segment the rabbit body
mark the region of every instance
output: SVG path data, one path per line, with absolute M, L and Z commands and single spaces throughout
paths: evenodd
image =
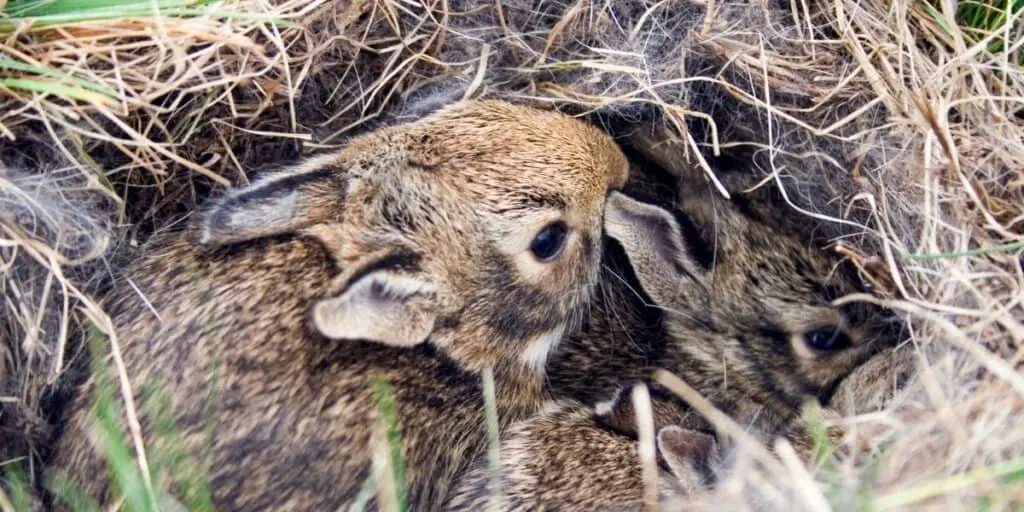
M 207 451 L 214 507 L 226 510 L 334 510 L 353 503 L 375 469 L 389 464 L 376 385 L 379 379 L 391 386 L 398 418 L 409 509 L 436 509 L 453 479 L 480 451 L 486 438 L 480 372 L 493 367 L 501 424 L 530 416 L 544 401 L 542 382 L 547 355 L 581 319 L 596 282 L 600 254 L 602 208 L 609 189 L 622 185 L 627 172 L 626 159 L 607 135 L 568 116 L 492 101 L 474 101 L 455 104 L 417 122 L 382 129 L 354 138 L 338 152 L 318 156 L 215 200 L 186 231 L 157 236 L 120 279 L 108 302 L 117 342 L 153 463 L 159 450 L 156 414 L 139 403 L 146 388 L 165 395 L 186 452 L 200 460 Z M 94 376 L 85 385 L 56 447 L 53 464 L 96 500 L 111 500 L 110 480 L 95 446 Z M 164 489 L 167 477 L 198 474 L 198 465 L 170 470 L 165 463 L 152 485 Z M 181 489 L 166 489 L 182 501 Z

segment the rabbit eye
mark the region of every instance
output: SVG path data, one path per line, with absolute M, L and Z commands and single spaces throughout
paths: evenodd
M 832 326 L 815 329 L 809 332 L 805 333 L 805 340 L 810 347 L 816 350 L 826 352 L 833 352 L 849 348 L 852 344 L 850 337 L 837 327 Z
M 540 230 L 533 240 L 530 246 L 530 250 L 535 257 L 542 262 L 549 262 L 556 258 L 563 250 L 569 229 L 567 225 L 561 221 L 556 221 L 546 226 Z

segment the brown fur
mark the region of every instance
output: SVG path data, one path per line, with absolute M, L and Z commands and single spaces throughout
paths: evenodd
M 489 458 L 481 457 L 474 466 L 459 482 L 446 504 L 446 510 L 458 511 L 481 510 L 497 504 L 505 512 L 580 510 L 600 510 L 607 511 L 640 510 L 644 507 L 644 482 L 636 435 L 636 416 L 629 397 L 618 396 L 593 408 L 571 400 L 551 402 L 536 416 L 511 426 L 503 436 L 500 456 L 502 476 L 500 502 L 496 501 Z M 708 485 L 713 465 L 721 459 L 722 451 L 711 434 L 672 425 L 658 427 L 656 439 L 656 500 L 665 505 Z
M 804 452 L 810 447 L 807 432 L 793 425 L 808 397 L 828 405 L 838 384 L 875 353 L 895 340 L 892 324 L 881 311 L 864 305 L 832 306 L 831 299 L 858 290 L 857 278 L 818 245 L 807 225 L 763 197 L 745 197 L 734 189 L 732 202 L 716 195 L 700 175 L 678 167 L 672 169 L 682 180 L 678 199 L 660 200 L 676 213 L 614 193 L 606 210 L 606 233 L 623 247 L 624 254 L 606 250 L 605 272 L 601 276 L 599 298 L 586 328 L 559 347 L 548 371 L 554 393 L 593 405 L 630 382 L 647 380 L 659 366 L 677 374 L 732 417 L 750 426 L 751 433 L 766 441 L 780 434 L 791 438 Z M 600 421 L 584 405 L 563 414 L 572 425 L 552 428 L 548 419 L 535 419 L 511 429 L 502 450 L 505 510 L 525 509 L 589 510 L 599 503 L 615 503 L 614 509 L 637 509 L 643 504 L 634 431 Z M 667 392 L 652 385 L 655 425 L 678 425 L 685 430 L 711 431 L 710 425 Z M 486 495 L 486 467 L 479 466 L 458 485 L 450 499 L 450 510 L 472 510 L 481 507 Z M 850 337 L 851 347 L 831 353 L 809 351 L 803 334 L 824 326 L 838 326 Z M 883 370 L 864 374 L 858 387 L 885 380 L 887 363 L 872 363 Z M 645 167 L 673 162 L 643 146 Z M 658 188 L 630 182 L 626 189 L 650 191 Z M 630 178 L 645 179 L 642 168 Z M 530 460 L 529 466 L 516 465 L 516 460 Z
M 676 198 L 653 198 L 662 208 L 617 195 L 606 213 L 606 232 L 622 246 L 629 264 L 606 261 L 591 325 L 560 347 L 548 370 L 555 393 L 595 404 L 625 382 L 647 379 L 654 368 L 662 367 L 676 373 L 730 414 L 746 420 L 784 421 L 797 415 L 805 399 L 813 397 L 826 404 L 841 381 L 868 358 L 896 341 L 898 324 L 887 312 L 862 302 L 833 307 L 831 300 L 863 289 L 853 269 L 825 248 L 825 241 L 817 235 L 818 225 L 783 206 L 770 188 L 746 194 L 741 191 L 745 172 L 718 171 L 733 193 L 730 201 L 719 195 L 699 172 L 677 164 L 682 157 L 670 151 L 637 145 L 640 165 L 647 169 L 667 168 L 680 179 Z M 804 336 L 821 327 L 838 327 L 849 337 L 851 347 L 828 354 L 809 350 Z M 609 249 L 606 260 L 623 254 Z M 604 397 L 594 391 L 604 389 Z
M 500 510 L 521 512 L 530 511 L 593 510 L 616 511 L 642 509 L 644 482 L 635 439 L 609 428 L 601 428 L 604 415 L 612 412 L 598 412 L 577 402 L 551 402 L 539 415 L 514 425 L 506 432 L 501 449 L 502 476 Z M 690 460 L 704 461 L 708 453 L 680 443 L 667 446 L 663 439 L 702 439 L 713 444 L 713 438 L 706 434 L 666 426 L 659 431 L 657 492 L 659 501 L 667 501 L 686 491 L 692 491 L 705 485 L 705 468 L 689 465 Z M 475 467 L 463 477 L 446 506 L 447 510 L 482 510 L 497 503 L 487 457 L 481 457 Z M 695 455 L 696 450 L 705 456 L 699 459 Z
M 577 322 L 597 279 L 602 212 L 607 190 L 623 184 L 627 162 L 609 137 L 591 127 L 562 115 L 494 102 L 467 102 L 450 107 L 419 122 L 383 129 L 354 139 L 340 152 L 321 156 L 217 200 L 188 233 L 162 236 L 127 272 L 112 297 L 112 319 L 137 404 L 144 386 L 155 385 L 167 396 L 189 453 L 197 457 L 211 440 L 213 504 L 224 510 L 280 509 L 333 510 L 352 502 L 371 472 L 371 441 L 380 416 L 370 389 L 372 377 L 383 377 L 393 388 L 401 425 L 410 510 L 430 510 L 444 496 L 453 477 L 478 453 L 485 433 L 479 371 L 494 366 L 501 423 L 506 424 L 535 412 L 544 399 L 540 386 L 547 351 Z M 110 499 L 105 469 L 92 444 L 94 427 L 90 379 L 57 446 L 54 467 L 64 470 L 93 497 Z M 564 251 L 548 264 L 532 258 L 528 246 L 542 226 L 559 218 L 572 229 Z M 142 424 L 147 440 L 153 441 L 153 417 L 144 414 Z M 212 421 L 212 437 L 203 429 Z

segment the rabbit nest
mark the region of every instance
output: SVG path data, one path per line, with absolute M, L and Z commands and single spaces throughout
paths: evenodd
M 99 297 L 114 268 L 128 260 L 145 237 L 179 219 L 217 188 L 246 182 L 250 174 L 341 143 L 352 134 L 409 118 L 463 97 L 496 97 L 603 119 L 640 120 L 651 111 L 693 150 L 689 156 L 715 179 L 705 157 L 740 147 L 753 151 L 756 171 L 783 188 L 792 206 L 827 223 L 856 228 L 838 244 L 877 291 L 876 300 L 904 315 L 918 358 L 918 376 L 881 411 L 839 419 L 847 430 L 838 467 L 819 467 L 782 459 L 783 471 L 750 471 L 732 476 L 706 498 L 717 507 L 800 509 L 988 506 L 998 510 L 1024 505 L 1024 423 L 1024 111 L 1024 68 L 1014 63 L 1020 44 L 1004 52 L 990 44 L 1000 33 L 970 39 L 954 25 L 951 3 L 832 0 L 675 0 L 569 1 L 359 0 L 224 0 L 126 17 L 32 23 L 28 18 L 0 15 L 0 315 L 0 466 L 20 462 L 34 471 L 51 433 L 50 423 L 69 387 L 60 377 L 82 349 L 82 323 L 105 317 Z

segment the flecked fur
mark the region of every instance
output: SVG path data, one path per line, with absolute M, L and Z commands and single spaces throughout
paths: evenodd
M 479 370 L 494 366 L 502 424 L 527 416 L 542 405 L 542 368 L 523 358 L 541 342 L 552 343 L 580 317 L 597 276 L 602 210 L 607 190 L 623 184 L 626 160 L 609 138 L 592 127 L 558 114 L 487 101 L 457 104 L 415 123 L 383 129 L 354 139 L 339 153 L 323 155 L 217 200 L 186 232 L 161 236 L 125 274 L 110 300 L 117 339 L 137 401 L 143 387 L 156 384 L 167 396 L 189 453 L 197 456 L 206 445 L 205 420 L 212 420 L 212 484 L 215 507 L 227 510 L 280 509 L 325 510 L 351 504 L 370 473 L 373 435 L 380 417 L 369 385 L 380 376 L 392 385 L 401 424 L 410 509 L 431 510 L 446 493 L 452 479 L 480 449 L 485 436 Z M 64 470 L 93 497 L 110 499 L 104 466 L 92 445 L 92 380 L 84 388 L 56 450 L 54 467 Z M 564 252 L 551 263 L 531 262 L 528 247 L 537 230 L 559 218 L 572 229 Z M 145 436 L 153 433 L 152 417 L 142 416 Z M 428 343 L 417 337 L 429 331 Z

